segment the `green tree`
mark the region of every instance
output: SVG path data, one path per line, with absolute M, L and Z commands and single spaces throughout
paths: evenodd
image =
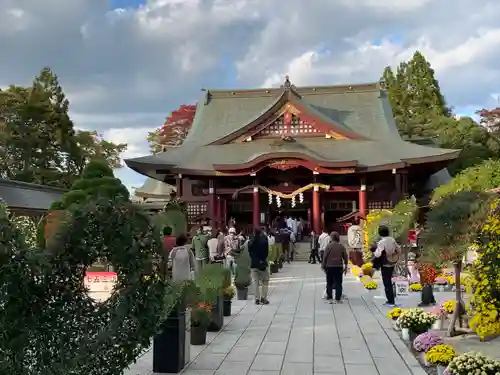
M 407 62 L 402 62 L 398 67 L 395 76 L 390 67 L 385 68 L 382 78 L 387 87 L 389 99 L 393 109 L 393 114 L 400 133 L 409 137 L 429 135 L 427 130 L 435 119 L 444 116 L 451 116 L 451 111 L 447 106 L 432 68 L 421 52 L 416 51 L 411 59 Z
M 29 87 L 11 86 L 4 90 L 0 90 L 0 116 L 3 125 L 0 130 L 0 157 L 2 161 L 0 168 L 0 178 L 4 178 L 34 183 L 65 187 L 71 186 L 87 162 L 92 158 L 100 157 L 108 161 L 111 166 L 116 167 L 120 166 L 118 161 L 120 152 L 124 151 L 126 145 L 121 144 L 117 145 L 106 141 L 93 132 L 75 132 L 74 125 L 68 113 L 69 107 L 69 102 L 65 95 L 56 75 L 52 73 L 50 69 L 44 68 Z
M 63 195 L 60 202 L 54 202 L 51 209 L 67 209 L 75 205 L 82 205 L 90 200 L 102 197 L 121 200 L 129 200 L 130 194 L 127 188 L 121 183 L 120 179 L 114 177 L 113 171 L 105 161 L 99 160 L 93 160 L 86 165 L 79 179 L 71 186 L 70 190 Z
M 483 192 L 493 188 L 500 187 L 500 160 L 489 159 L 479 164 L 468 168 L 462 171 L 446 184 L 440 186 L 434 190 L 431 201 L 435 203 L 447 196 L 455 194 L 462 191 L 466 191 Z
M 460 156 L 447 167 L 452 177 L 467 168 L 481 163 L 485 160 L 498 157 L 500 154 L 500 147 L 497 139 L 483 127 L 479 125 L 470 117 L 462 117 L 458 119 L 451 117 L 446 117 L 442 116 L 434 121 L 429 129 L 430 133 L 434 134 L 436 143 L 441 147 L 445 148 L 460 149 L 461 151 Z
M 448 335 L 453 336 L 456 331 L 456 322 L 459 321 L 461 326 L 461 316 L 465 311 L 465 306 L 462 298 L 460 274 L 462 270 L 462 259 L 467 250 L 476 240 L 481 226 L 487 215 L 491 194 L 473 191 L 461 191 L 454 194 L 446 195 L 434 204 L 426 216 L 426 224 L 423 237 L 424 245 L 423 260 L 435 262 L 449 262 L 453 265 L 455 273 L 456 307 L 448 328 Z

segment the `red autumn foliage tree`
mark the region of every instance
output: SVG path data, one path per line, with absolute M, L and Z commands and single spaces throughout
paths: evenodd
M 495 108 L 490 110 L 484 109 L 476 112 L 480 117 L 480 121 L 481 125 L 485 127 L 489 132 L 496 134 L 500 133 L 500 107 Z
M 147 139 L 150 145 L 151 153 L 158 153 L 170 148 L 178 147 L 182 144 L 192 125 L 196 110 L 196 105 L 181 105 L 178 109 L 172 112 L 167 118 L 162 126 L 154 131 L 149 133 Z

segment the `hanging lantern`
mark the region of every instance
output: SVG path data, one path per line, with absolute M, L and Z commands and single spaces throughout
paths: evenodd
M 295 196 L 292 196 L 291 201 L 291 206 L 293 209 L 296 205 Z
M 299 203 L 301 203 L 301 205 L 304 201 L 304 197 L 302 192 L 300 193 L 299 194 Z
M 281 198 L 278 196 L 276 196 L 276 201 L 277 207 L 281 207 Z
M 269 205 L 272 205 L 273 201 L 273 197 L 272 193 L 269 193 L 268 195 L 268 199 Z

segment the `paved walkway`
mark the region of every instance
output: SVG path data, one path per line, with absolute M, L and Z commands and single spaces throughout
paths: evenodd
M 307 375 L 311 374 L 352 375 L 424 375 L 425 373 L 393 329 L 390 321 L 383 315 L 387 312 L 380 307 L 381 300 L 374 300 L 370 292 L 364 291 L 360 283 L 351 276 L 347 277 L 344 284 L 349 301 L 341 305 L 330 305 L 321 299 L 324 288 L 324 276 L 318 265 L 311 265 L 304 262 L 298 262 L 291 265 L 286 265 L 280 273 L 272 276 L 271 285 L 270 306 L 255 306 L 252 301 L 233 301 L 233 317 L 226 319 L 226 325 L 220 333 L 209 333 L 207 345 L 202 347 L 191 346 L 191 362 L 182 375 Z M 143 375 L 150 374 L 153 355 L 148 351 L 125 375 Z

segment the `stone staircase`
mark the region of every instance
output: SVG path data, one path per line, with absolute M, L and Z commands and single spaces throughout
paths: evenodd
M 302 242 L 298 242 L 296 245 L 296 252 L 294 258 L 295 261 L 303 261 L 307 262 L 309 260 L 310 246 L 309 238 L 307 236 Z M 347 249 L 347 236 L 340 236 L 340 241 Z

